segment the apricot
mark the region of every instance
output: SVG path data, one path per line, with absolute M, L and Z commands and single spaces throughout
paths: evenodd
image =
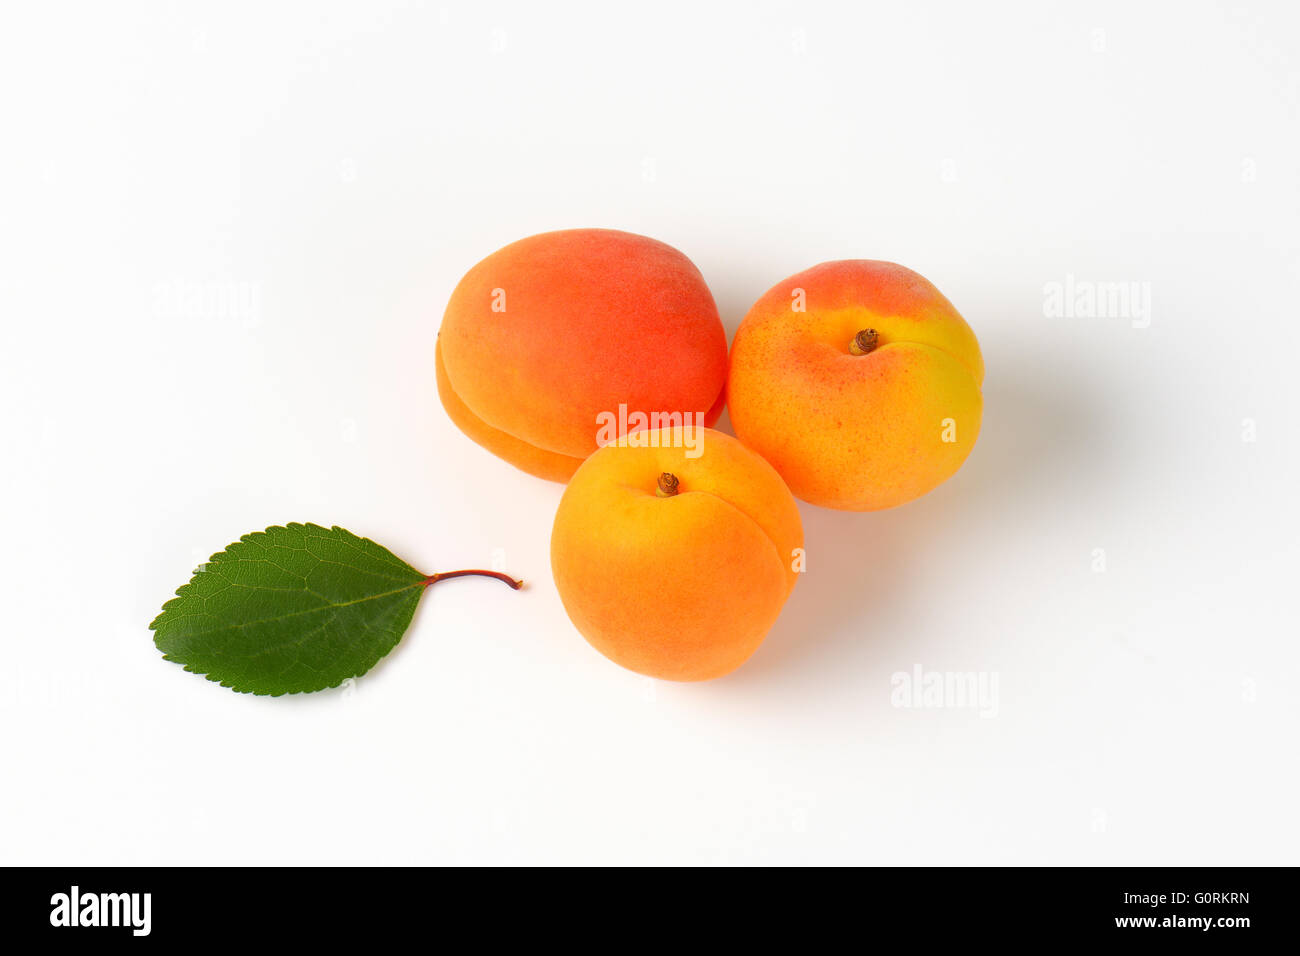
M 472 440 L 532 475 L 564 482 L 596 447 L 604 416 L 618 416 L 621 405 L 635 414 L 679 416 L 673 422 L 711 424 L 721 411 L 727 360 L 725 334 L 712 296 L 697 268 L 679 250 L 647 237 L 606 229 L 575 229 L 540 234 L 509 244 L 472 267 L 452 292 L 438 336 L 435 360 L 439 396 L 451 420 Z
M 732 437 L 712 429 L 676 427 L 635 431 L 597 450 L 577 470 L 561 498 L 552 530 L 551 559 L 555 582 L 567 614 L 589 643 L 612 661 L 639 673 L 668 680 L 695 681 L 721 677 L 742 664 L 760 646 L 793 588 L 802 565 L 802 528 L 796 503 L 778 474 L 767 462 Z
M 868 511 L 898 506 L 930 491 L 957 472 L 975 444 L 981 425 L 984 364 L 974 332 L 952 305 L 927 279 L 900 265 L 871 259 L 825 262 L 776 284 L 751 308 L 738 329 L 731 350 L 727 392 L 731 422 L 739 439 L 770 462 L 797 497 L 817 505 L 845 510 Z

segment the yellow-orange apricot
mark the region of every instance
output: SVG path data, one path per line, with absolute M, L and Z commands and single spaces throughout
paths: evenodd
M 778 474 L 763 459 L 726 434 L 706 428 L 672 428 L 636 431 L 597 450 L 578 468 L 563 495 L 554 522 L 551 543 L 552 572 L 563 604 L 576 627 L 597 650 L 621 666 L 657 678 L 684 681 L 706 680 L 728 674 L 751 656 L 773 625 L 802 568 L 802 528 L 796 503 Z
M 981 426 L 984 364 L 974 333 L 948 300 L 928 280 L 901 265 L 873 260 L 844 260 L 817 265 L 774 286 L 753 306 L 740 325 L 731 348 L 726 401 L 737 437 L 773 465 L 797 497 L 825 507 L 863 511 L 893 507 L 923 495 L 954 474 L 973 448 Z
M 647 237 L 607 229 L 576 229 L 538 234 L 503 247 L 471 268 L 454 290 L 443 317 L 435 357 L 439 396 L 452 421 L 477 443 L 531 474 L 563 482 L 596 447 L 603 416 L 618 416 L 621 406 L 631 413 L 679 415 L 676 421 L 710 424 L 720 414 L 727 359 L 725 334 L 713 299 L 698 270 L 679 250 Z

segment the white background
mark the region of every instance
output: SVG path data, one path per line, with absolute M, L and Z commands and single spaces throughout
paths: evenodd
M 216 3 L 7 4 L 0 27 L 0 394 L 4 415 L 0 751 L 0 862 L 45 864 L 430 863 L 1297 863 L 1297 300 L 1300 294 L 1300 18 L 1290 3 L 869 4 Z M 561 487 L 525 476 L 472 444 L 449 423 L 436 398 L 432 347 L 451 287 L 476 260 L 517 237 L 572 226 L 608 226 L 651 235 L 683 249 L 711 283 L 730 336 L 751 302 L 779 279 L 828 258 L 892 258 L 934 280 L 977 330 L 988 366 L 983 436 L 960 474 L 928 497 L 887 513 L 850 515 L 802 505 L 810 567 L 762 649 L 734 676 L 704 685 L 660 684 L 621 670 L 591 650 L 566 619 L 550 577 L 547 539 Z M 498 548 L 526 591 L 472 578 L 431 588 L 403 644 L 352 690 L 270 700 L 234 694 L 160 659 L 146 625 L 197 563 L 243 533 L 292 520 L 343 524 L 430 572 L 489 563 Z M 891 674 L 915 668 L 997 675 L 997 713 L 893 707 Z M 1152 320 L 1046 316 L 1044 287 L 1066 281 L 1148 283 Z

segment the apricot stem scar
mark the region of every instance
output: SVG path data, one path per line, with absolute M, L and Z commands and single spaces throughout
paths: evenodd
M 679 479 L 671 473 L 665 472 L 660 475 L 657 482 L 656 495 L 660 497 L 670 497 L 678 494 L 679 487 Z
M 493 571 L 477 569 L 466 569 L 457 571 L 437 573 L 429 576 L 423 582 L 425 587 L 445 579 L 471 575 L 490 577 L 501 581 L 507 584 L 512 588 L 516 590 L 520 589 L 523 584 L 522 580 L 514 579 L 503 573 Z
M 851 341 L 849 347 L 851 353 L 855 355 L 866 355 L 875 349 L 878 343 L 878 332 L 874 329 L 868 328 L 858 332 Z

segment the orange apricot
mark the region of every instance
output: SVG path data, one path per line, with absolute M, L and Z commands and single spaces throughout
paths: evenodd
M 678 681 L 706 680 L 728 674 L 751 656 L 772 627 L 802 568 L 802 527 L 796 503 L 778 474 L 761 458 L 732 437 L 709 428 L 675 428 L 636 431 L 598 449 L 577 470 L 562 497 L 552 528 L 551 557 L 554 580 L 568 615 L 590 644 L 612 661 L 641 674 Z
M 798 498 L 826 507 L 863 511 L 894 507 L 928 492 L 957 472 L 975 444 L 981 425 L 984 364 L 974 332 L 948 300 L 924 277 L 899 265 L 873 260 L 845 260 L 821 264 L 784 280 L 766 293 L 743 319 L 732 345 L 726 398 L 736 436 L 772 464 Z

